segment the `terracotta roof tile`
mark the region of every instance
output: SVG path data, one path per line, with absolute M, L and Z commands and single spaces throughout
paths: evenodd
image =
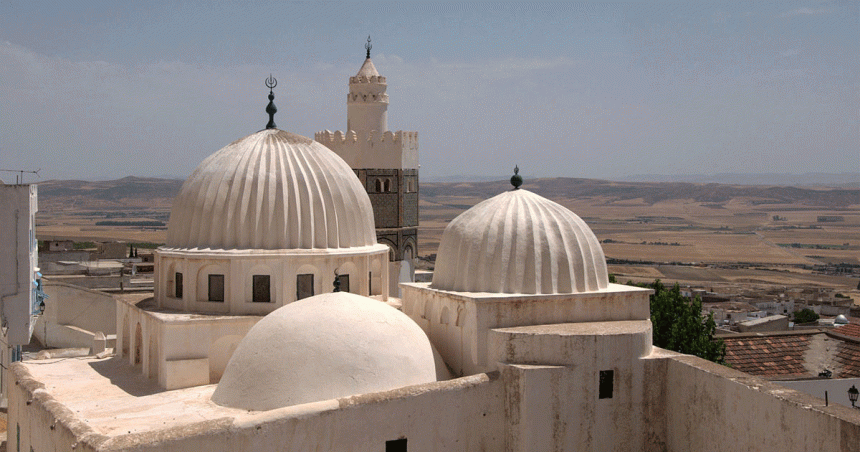
M 726 347 L 726 354 L 725 359 L 734 369 L 754 375 L 769 377 L 806 376 L 810 375 L 804 367 L 804 356 L 809 347 L 810 335 L 782 335 L 780 336 L 759 336 L 735 338 L 731 337 L 723 337 Z
M 853 378 L 860 377 L 860 344 L 845 341 L 841 341 L 837 349 L 836 359 L 841 365 L 841 369 L 838 373 L 838 378 Z M 845 327 L 839 327 L 840 330 Z
M 843 336 L 848 336 L 860 338 L 860 325 L 851 323 L 853 324 L 846 324 L 842 326 L 838 327 L 833 330 L 835 333 L 845 335 Z

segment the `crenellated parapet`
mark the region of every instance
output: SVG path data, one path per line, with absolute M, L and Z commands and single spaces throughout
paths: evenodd
M 356 76 L 351 76 L 349 80 L 349 84 L 370 83 L 386 84 L 386 76 L 376 75 L 367 76 L 361 75 Z
M 353 168 L 390 168 L 394 169 L 411 168 L 418 168 L 418 132 L 410 131 L 390 131 L 380 132 L 376 130 L 366 131 L 360 131 L 350 130 L 346 132 L 325 130 L 315 133 L 315 140 L 324 145 L 339 155 Z
M 389 96 L 385 93 L 360 93 L 350 91 L 352 92 L 348 93 L 347 100 L 348 103 L 357 102 L 378 102 L 389 103 Z

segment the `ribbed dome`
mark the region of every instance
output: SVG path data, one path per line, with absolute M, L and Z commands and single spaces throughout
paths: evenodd
M 604 254 L 597 238 L 582 219 L 565 207 L 526 190 L 520 189 L 506 192 L 478 204 L 455 218 L 445 229 L 438 252 L 435 271 L 431 287 L 436 289 L 469 292 L 544 294 L 586 292 L 604 289 L 608 286 L 608 275 Z
M 350 293 L 339 292 L 319 295 L 288 304 L 271 313 L 254 325 L 235 350 L 212 397 L 212 401 L 220 405 L 258 411 L 393 389 L 400 387 L 437 381 L 437 365 L 431 343 L 422 329 L 405 314 L 382 302 Z
M 351 169 L 341 158 L 324 146 L 307 138 L 276 129 L 266 129 L 238 140 L 205 159 L 185 182 L 173 204 L 167 236 L 167 248 L 247 249 L 287 249 L 342 248 L 372 245 L 376 243 L 372 208 L 367 194 Z

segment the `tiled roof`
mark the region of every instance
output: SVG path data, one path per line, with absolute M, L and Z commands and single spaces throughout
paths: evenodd
M 835 328 L 832 332 L 846 336 L 848 336 L 860 338 L 860 325 L 852 323 L 850 324 L 846 324 L 842 326 Z
M 809 376 L 809 372 L 804 367 L 805 360 L 804 356 L 809 347 L 810 339 L 810 334 L 791 335 L 754 336 L 736 337 L 723 337 L 726 347 L 725 361 L 731 365 L 734 369 L 754 375 L 766 377 L 798 377 Z
M 838 378 L 853 378 L 860 377 L 860 344 L 847 341 L 843 341 L 839 343 L 837 350 L 836 359 L 841 365 L 841 369 L 838 373 Z M 840 327 L 837 331 L 841 330 L 845 327 Z M 857 326 L 855 325 L 845 325 L 848 326 Z

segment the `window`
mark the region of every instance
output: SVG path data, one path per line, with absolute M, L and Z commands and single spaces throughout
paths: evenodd
M 386 179 L 384 182 L 383 187 L 383 191 L 386 192 L 390 192 L 390 179 Z
M 300 300 L 314 295 L 314 274 L 297 274 L 296 288 L 297 286 L 296 300 Z
M 380 179 L 376 179 L 375 182 L 375 190 L 377 193 L 382 192 L 382 182 Z
M 182 298 L 183 296 L 183 274 L 179 272 L 175 272 L 175 297 L 178 298 Z
M 614 375 L 614 370 L 604 370 L 599 372 L 599 399 L 610 399 L 613 397 Z
M 407 441 L 406 437 L 401 439 L 386 441 L 385 452 L 407 452 Z
M 208 301 L 213 302 L 224 302 L 224 275 L 218 274 L 209 274 L 208 277 Z
M 349 277 L 348 273 L 343 275 L 338 275 L 337 278 L 339 282 L 339 290 L 342 292 L 350 292 L 349 281 Z
M 253 287 L 252 302 L 267 303 L 271 302 L 270 283 L 270 275 L 253 275 Z

